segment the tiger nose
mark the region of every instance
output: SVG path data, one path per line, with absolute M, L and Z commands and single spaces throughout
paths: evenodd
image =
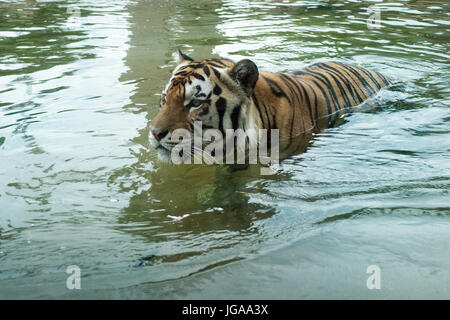
M 157 141 L 160 141 L 162 139 L 168 134 L 169 130 L 164 130 L 157 128 L 151 128 L 151 132 Z

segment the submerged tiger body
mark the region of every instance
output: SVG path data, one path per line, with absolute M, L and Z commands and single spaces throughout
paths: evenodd
M 170 80 L 162 94 L 159 112 L 152 122 L 150 139 L 153 146 L 166 152 L 170 151 L 174 145 L 170 138 L 173 131 L 177 129 L 185 129 L 193 131 L 193 121 L 201 121 L 204 129 L 217 129 L 223 132 L 227 129 L 241 129 L 245 131 L 261 129 L 273 130 L 278 129 L 280 140 L 279 150 L 286 155 L 302 152 L 314 133 L 326 127 L 335 125 L 345 110 L 362 103 L 381 89 L 390 84 L 389 80 L 379 72 L 338 62 L 323 62 L 312 65 L 303 70 L 290 73 L 276 73 L 259 70 L 252 61 L 246 59 L 235 63 L 226 59 L 207 59 L 195 61 L 179 51 L 179 64 L 175 69 Z

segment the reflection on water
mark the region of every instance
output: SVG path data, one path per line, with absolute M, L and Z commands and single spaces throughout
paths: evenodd
M 265 297 L 334 297 L 365 297 L 370 294 L 358 288 L 359 279 L 364 286 L 366 266 L 375 263 L 382 265 L 392 285 L 391 296 L 430 294 L 441 297 L 447 287 L 443 284 L 433 292 L 428 285 L 450 278 L 447 242 L 450 138 L 448 42 L 446 36 L 448 5 L 447 1 L 380 3 L 382 29 L 367 29 L 369 1 L 197 1 L 82 1 L 0 1 L 0 108 L 0 297 L 141 297 L 146 298 Z M 347 118 L 342 125 L 317 134 L 307 152 L 282 161 L 281 171 L 273 176 L 260 176 L 258 167 L 235 171 L 213 166 L 179 166 L 160 164 L 148 141 L 148 124 L 156 114 L 159 95 L 174 67 L 172 53 L 179 47 L 197 59 L 220 55 L 237 60 L 249 56 L 261 69 L 277 71 L 295 70 L 314 62 L 330 59 L 366 66 L 381 71 L 402 85 L 386 91 Z M 64 288 L 66 266 L 79 264 L 83 275 L 81 292 L 70 292 Z M 402 280 L 399 264 L 419 285 L 411 289 Z M 344 280 L 353 275 L 358 278 L 340 283 L 333 274 Z M 180 222 L 168 217 L 188 215 Z M 429 256 L 424 256 L 427 247 L 434 247 Z

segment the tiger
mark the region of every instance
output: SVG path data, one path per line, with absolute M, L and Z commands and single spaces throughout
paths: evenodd
M 255 63 L 249 59 L 243 59 L 237 62 L 223 58 L 209 58 L 196 61 L 178 49 L 177 55 L 177 64 L 169 81 L 162 92 L 159 105 L 159 111 L 150 124 L 150 144 L 158 150 L 160 159 L 167 159 L 176 142 L 172 141 L 171 136 L 176 129 L 184 129 L 193 132 L 195 121 L 202 121 L 202 130 L 215 129 L 223 133 L 229 129 L 247 131 L 251 130 L 266 129 L 270 133 L 277 129 L 280 142 L 278 147 L 285 157 L 305 151 L 313 135 L 328 127 L 335 126 L 347 110 L 359 105 L 391 84 L 390 80 L 380 72 L 340 62 L 321 62 L 313 64 L 301 70 L 288 73 L 279 73 L 259 70 Z

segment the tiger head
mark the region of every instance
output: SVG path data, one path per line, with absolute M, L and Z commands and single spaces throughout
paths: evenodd
M 161 95 L 159 112 L 152 121 L 150 127 L 150 144 L 160 152 L 160 156 L 169 154 L 172 149 L 178 142 L 170 140 L 174 129 L 186 129 L 193 133 L 195 121 L 202 121 L 203 130 L 210 129 L 219 129 L 223 134 L 226 129 L 245 129 L 245 122 L 250 108 L 252 94 L 259 75 L 258 69 L 252 61 L 245 59 L 236 63 L 225 59 L 207 59 L 196 61 L 178 50 L 178 64 L 173 72 L 172 76 Z

